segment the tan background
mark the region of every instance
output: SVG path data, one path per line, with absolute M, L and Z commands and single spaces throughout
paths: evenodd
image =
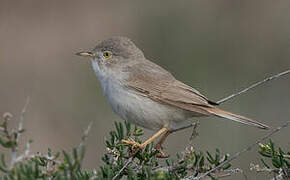
M 27 96 L 31 99 L 24 125 L 28 130 L 24 139 L 30 138 L 34 140 L 32 147 L 33 152 L 46 152 L 48 147 L 55 150 L 70 149 L 78 144 L 82 131 L 92 120 L 94 124 L 88 142 L 88 149 L 84 167 L 98 169 L 104 149 L 104 138 L 113 127 L 113 121 L 120 120 L 110 109 L 102 94 L 100 85 L 95 77 L 88 61 L 74 55 L 76 51 L 92 48 L 98 40 L 115 35 L 129 36 L 145 53 L 146 57 L 168 69 L 179 79 L 196 88 L 213 100 L 217 100 L 269 75 L 288 69 L 290 65 L 290 1 L 212 1 L 205 0 L 189 1 L 110 1 L 106 0 L 74 1 L 40 1 L 36 0 L 20 1 L 6 1 L 0 0 L 0 114 L 10 110 L 17 119 Z M 290 76 L 272 82 L 222 105 L 224 109 L 254 118 L 274 127 L 290 119 L 290 94 Z M 194 142 L 197 148 L 214 151 L 216 147 L 232 154 L 240 150 L 266 133 L 264 131 L 217 118 L 200 119 L 201 125 L 198 130 L 201 134 Z M 173 156 L 175 152 L 183 150 L 192 131 L 188 130 L 171 136 L 166 144 L 166 150 Z M 243 168 L 250 179 L 257 178 L 264 179 L 263 175 L 257 175 L 249 170 L 249 163 L 260 161 L 254 149 L 233 162 L 234 166 Z M 290 133 L 289 127 L 273 137 L 276 142 L 289 151 L 290 147 L 289 139 Z M 147 137 L 153 132 L 147 131 Z M 235 179 L 243 178 L 236 175 Z

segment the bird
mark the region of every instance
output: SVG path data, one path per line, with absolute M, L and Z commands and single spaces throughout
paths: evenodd
M 160 136 L 161 137 L 155 147 L 158 152 L 158 157 L 167 157 L 162 150 L 162 145 L 166 138 L 182 123 L 188 119 L 195 117 L 205 117 L 214 116 L 227 119 L 241 123 L 257 127 L 263 129 L 269 129 L 267 125 L 252 119 L 223 110 L 218 108 L 218 104 L 210 100 L 194 88 L 176 79 L 171 73 L 160 66 L 149 60 L 145 57 L 143 52 L 129 38 L 121 36 L 115 36 L 99 41 L 93 50 L 87 51 L 83 51 L 76 53 L 76 55 L 89 58 L 91 62 L 94 71 L 101 85 L 104 94 L 111 108 L 120 118 L 129 122 L 147 129 L 156 131 L 153 136 L 142 143 L 138 143 L 131 139 L 127 140 L 123 139 L 122 143 L 128 144 L 133 146 L 140 150 L 144 148 Z

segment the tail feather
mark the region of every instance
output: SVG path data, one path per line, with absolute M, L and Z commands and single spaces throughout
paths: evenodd
M 215 108 L 207 108 L 206 110 L 210 113 L 216 116 L 228 119 L 245 124 L 255 126 L 262 129 L 269 129 L 269 126 L 266 125 L 257 121 L 247 118 L 243 116 L 237 115 L 230 112 L 225 111 L 214 107 Z

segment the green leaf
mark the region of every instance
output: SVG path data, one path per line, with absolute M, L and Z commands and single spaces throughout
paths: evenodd
M 206 150 L 207 156 L 207 160 L 212 164 L 216 163 L 215 162 L 215 161 L 211 154 L 207 151 Z
M 51 150 L 52 149 L 48 148 L 48 156 L 51 157 L 52 155 Z
M 274 144 L 270 138 L 269 142 L 270 140 L 269 145 L 271 150 L 272 156 L 275 156 L 275 151 Z
M 144 134 L 143 131 L 143 129 L 142 129 L 137 126 L 135 126 L 133 134 L 133 136 L 137 136 L 135 137 L 142 136 Z
M 119 122 L 119 126 L 120 132 L 119 136 L 120 136 L 119 140 L 125 139 L 124 138 L 124 130 L 123 126 L 121 122 Z
M 15 143 L 14 143 L 11 141 L 4 141 L 0 136 L 0 144 L 5 148 L 12 148 Z
M 272 162 L 273 166 L 275 166 L 277 168 L 281 168 L 282 167 L 280 161 L 279 162 L 278 158 L 272 158 Z
M 199 162 L 199 167 L 202 169 L 204 165 L 204 156 L 202 154 Z
M 72 169 L 73 165 L 69 154 L 64 151 L 62 151 L 63 153 L 65 162 L 68 164 L 70 169 Z
M 268 152 L 262 151 L 258 151 L 258 153 L 265 157 L 271 158 L 272 156 L 272 154 Z
M 195 156 L 193 166 L 196 167 L 198 162 L 199 162 L 200 157 L 199 154 L 198 155 L 195 151 L 194 154 L 194 158 Z
M 169 160 L 167 159 L 166 158 L 165 162 L 167 166 L 170 166 Z
M 216 153 L 215 158 L 216 165 L 219 164 L 220 158 L 220 150 L 218 149 L 216 149 Z
M 126 136 L 128 136 L 129 137 L 131 133 L 131 124 L 129 122 L 125 121 L 126 131 Z
M 229 162 L 228 164 L 225 164 L 222 169 L 224 170 L 228 169 L 232 166 Z
M 261 158 L 261 161 L 266 168 L 270 169 L 270 166 L 264 161 L 265 160 Z

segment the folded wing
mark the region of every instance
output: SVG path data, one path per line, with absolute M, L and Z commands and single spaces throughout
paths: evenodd
M 206 116 L 213 115 L 224 118 L 239 122 L 245 124 L 252 125 L 267 130 L 268 126 L 254 120 L 238 115 L 225 111 L 215 107 L 216 104 L 209 100 L 199 92 L 195 89 L 175 79 L 169 72 L 165 70 L 161 67 L 149 61 L 136 64 L 132 66 L 127 69 L 130 74 L 127 82 L 127 87 L 132 90 L 157 102 L 169 105 L 193 112 L 196 116 Z

